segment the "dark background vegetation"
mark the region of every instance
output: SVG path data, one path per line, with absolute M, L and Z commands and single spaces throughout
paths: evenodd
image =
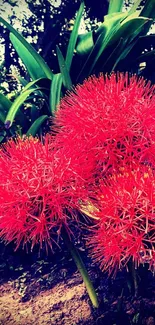
M 65 53 L 66 45 L 68 41 L 72 27 L 75 14 L 80 5 L 80 0 L 64 0 L 60 1 L 54 0 L 49 1 L 47 0 L 27 0 L 19 2 L 15 0 L 0 0 L 0 15 L 4 17 L 8 16 L 7 20 L 18 30 L 21 32 L 26 39 L 31 39 L 31 43 L 42 56 L 48 64 L 51 69 L 55 72 L 59 71 L 57 59 L 55 52 L 56 45 L 59 45 L 63 53 Z M 0 78 L 0 83 L 7 82 L 9 91 L 13 91 L 16 87 L 16 83 L 12 71 L 10 67 L 14 66 L 18 69 L 18 73 L 26 78 L 26 72 L 10 42 L 9 37 L 9 30 L 0 25 L 0 41 L 1 51 L 4 52 L 4 57 L 1 53 Z M 108 0 L 85 0 L 85 12 L 84 17 L 86 21 L 86 29 L 89 29 L 98 22 L 103 22 L 103 16 L 107 14 L 108 6 Z M 135 1 L 125 1 L 125 10 Z M 11 13 L 7 13 L 6 4 L 11 5 Z M 30 16 L 26 13 L 29 8 Z M 142 0 L 141 5 L 146 1 Z M 1 90 L 5 92 L 5 88 Z

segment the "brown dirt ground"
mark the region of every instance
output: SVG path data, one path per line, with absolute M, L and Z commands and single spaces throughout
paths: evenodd
M 78 325 L 155 325 L 155 282 L 152 274 L 143 268 L 139 274 L 139 286 L 141 289 L 137 298 L 134 297 L 127 284 L 128 273 L 124 272 L 120 272 L 115 279 L 109 278 L 93 265 L 84 249 L 80 252 L 85 262 L 91 278 L 98 293 L 101 303 L 100 307 L 97 311 L 92 308 L 83 281 L 67 251 L 63 251 L 47 257 L 43 254 L 40 258 L 35 252 L 32 254 L 27 254 L 22 251 L 14 252 L 11 247 L 8 249 L 0 245 L 0 325 Z
M 89 320 L 91 325 L 91 310 L 87 299 L 81 299 L 85 294 L 85 288 L 83 283 L 78 284 L 74 284 L 74 280 L 72 278 L 65 283 L 63 282 L 56 285 L 51 289 L 40 293 L 36 296 L 23 303 L 17 289 L 13 289 L 14 285 L 13 281 L 0 286 L 0 325 L 41 325 L 45 324 L 58 325 L 74 325 L 81 321 L 85 323 L 85 321 Z

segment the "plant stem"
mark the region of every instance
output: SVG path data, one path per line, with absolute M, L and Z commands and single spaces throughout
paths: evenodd
M 138 285 L 137 276 L 137 272 L 135 268 L 133 261 L 132 263 L 132 267 L 131 265 L 132 269 L 132 273 L 134 288 L 134 292 L 136 298 L 138 295 Z
M 95 308 L 97 308 L 99 307 L 99 303 L 97 297 L 97 295 L 94 288 L 92 283 L 89 277 L 88 273 L 84 264 L 76 248 L 70 240 L 70 239 L 66 231 L 66 230 L 63 229 L 62 235 L 65 243 L 68 248 L 77 267 L 82 277 L 84 282 L 89 296 L 92 303 Z
M 138 281 L 137 281 L 138 279 L 137 274 L 137 270 L 135 268 L 134 264 L 132 260 L 130 260 L 128 264 L 129 271 L 131 276 L 132 285 L 134 290 L 134 294 L 136 298 L 138 295 Z

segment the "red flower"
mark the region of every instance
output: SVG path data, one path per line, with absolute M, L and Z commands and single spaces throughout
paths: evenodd
M 151 270 L 155 271 L 155 172 L 147 166 L 143 165 L 134 164 L 120 169 L 120 172 L 113 175 L 101 183 L 96 195 L 98 210 L 94 210 L 95 215 L 98 219 L 97 229 L 91 237 L 89 245 L 91 246 L 94 259 L 100 263 L 102 269 L 110 272 L 116 272 L 118 268 L 124 267 L 131 258 L 134 262 L 136 267 L 141 263 L 149 263 Z
M 81 185 L 82 187 L 81 179 L 76 178 L 70 166 L 70 162 L 62 156 L 58 158 L 55 150 L 54 152 L 52 141 L 46 136 L 44 145 L 37 139 L 32 138 L 11 140 L 2 147 L 0 153 L 0 235 L 6 242 L 15 241 L 17 248 L 21 243 L 25 244 L 32 241 L 32 247 L 38 242 L 42 248 L 42 244 L 45 240 L 46 247 L 48 245 L 52 246 L 52 240 L 57 240 L 56 236 L 59 236 L 63 224 L 69 230 L 71 215 L 74 220 L 75 210 L 78 206 L 79 190 L 82 197 Z
M 69 156 L 73 164 L 75 160 L 80 163 L 75 165 L 75 170 L 83 177 L 88 178 L 92 174 L 101 176 L 101 173 L 105 174 L 110 168 L 110 171 L 115 170 L 120 163 L 126 160 L 128 164 L 133 158 L 150 164 L 155 162 L 154 149 L 155 151 L 155 105 L 154 86 L 151 88 L 149 83 L 142 79 L 138 80 L 136 76 L 129 78 L 128 74 L 124 74 L 117 75 L 113 74 L 110 76 L 91 77 L 81 85 L 77 86 L 74 91 L 62 99 L 55 121 L 55 130 L 59 131 L 56 137 L 57 145 L 59 148 L 63 147 L 65 154 Z

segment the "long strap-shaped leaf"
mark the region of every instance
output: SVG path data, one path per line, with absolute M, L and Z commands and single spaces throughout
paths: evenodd
M 0 94 L 0 109 L 3 109 L 5 113 L 6 112 L 10 109 L 10 108 L 12 104 L 12 103 L 6 96 L 1 93 Z
M 57 54 L 59 66 L 62 76 L 62 80 L 64 85 L 66 89 L 71 89 L 72 85 L 72 83 L 68 69 L 65 61 L 61 51 L 57 45 L 56 51 L 57 49 Z
M 2 122 L 5 122 L 6 117 L 13 103 L 4 95 L 1 92 L 0 94 L 0 110 L 4 118 L 4 121 Z M 20 110 L 19 108 L 18 113 L 18 117 L 22 122 L 24 118 L 24 115 Z
M 79 34 L 78 40 L 77 47 L 76 45 L 76 50 L 77 54 L 82 55 L 89 55 L 89 54 L 92 49 L 94 45 L 93 35 L 93 31 L 91 31 L 84 34 L 80 35 Z
M 38 62 L 27 48 L 23 44 L 14 34 L 10 33 L 10 39 L 14 47 L 22 61 L 27 69 L 27 70 L 29 74 L 33 81 L 34 80 L 42 77 L 44 77 L 45 79 L 46 75 L 44 71 Z
M 44 121 L 48 119 L 48 116 L 47 115 L 44 115 L 40 116 L 40 117 L 36 119 L 29 129 L 26 134 L 28 136 L 33 135 L 31 136 L 35 136 L 41 126 L 44 122 Z
M 20 106 L 24 103 L 28 96 L 33 92 L 35 92 L 35 91 L 40 89 L 41 88 L 35 89 L 37 88 L 32 88 L 30 89 L 29 89 L 21 93 L 16 99 L 11 106 L 8 113 L 6 117 L 5 124 L 7 128 L 11 127 L 11 126 L 16 115 L 19 110 Z
M 108 11 L 108 14 L 116 13 L 117 12 L 121 12 L 122 10 L 124 0 L 110 0 Z
M 58 103 L 59 105 L 61 95 L 62 79 L 61 73 L 55 75 L 54 74 L 53 79 L 51 83 L 50 96 L 49 102 L 50 106 L 50 111 L 53 115 L 54 114 L 57 108 Z
M 23 36 L 19 33 L 6 21 L 1 17 L 0 18 L 0 22 L 4 24 L 10 31 L 10 32 L 14 34 L 21 43 L 31 54 L 36 61 L 37 62 L 47 78 L 52 79 L 53 75 L 52 71 L 51 70 L 43 59 L 37 52 L 33 47 L 32 45 L 27 42 Z
M 135 13 L 137 9 L 141 2 L 141 0 L 137 0 L 132 6 L 130 10 L 129 11 L 129 15 L 134 13 L 134 11 Z M 139 10 L 139 14 L 140 16 L 140 12 Z
M 146 0 L 146 2 L 144 6 L 141 11 L 141 16 L 152 18 L 155 20 L 155 0 Z
M 87 76 L 91 74 L 93 69 L 104 50 L 107 46 L 108 43 L 111 39 L 117 30 L 119 29 L 120 23 L 122 21 L 126 18 L 127 14 L 125 13 L 118 13 L 114 15 L 113 14 L 105 16 L 104 22 L 100 27 L 98 32 L 97 33 L 98 37 L 94 45 L 81 70 L 77 78 L 77 82 L 81 81 Z
M 65 60 L 68 71 L 70 71 L 70 69 L 73 57 L 74 51 L 76 45 L 78 34 L 79 27 L 82 15 L 84 8 L 84 3 L 82 2 L 81 4 L 75 20 L 73 30 L 72 30 L 69 42 L 67 49 L 66 60 Z

